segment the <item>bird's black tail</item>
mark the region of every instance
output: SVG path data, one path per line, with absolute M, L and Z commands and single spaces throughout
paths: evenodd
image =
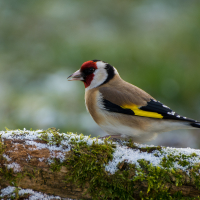
M 193 122 L 195 123 L 191 123 L 191 127 L 192 126 L 196 128 L 200 128 L 200 122 Z

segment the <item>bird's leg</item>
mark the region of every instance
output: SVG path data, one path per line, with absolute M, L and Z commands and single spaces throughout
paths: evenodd
M 108 135 L 105 135 L 107 136 L 99 137 L 99 139 L 104 139 L 112 136 Z
M 105 135 L 107 136 L 99 137 L 99 139 L 112 138 L 121 138 L 121 135 Z

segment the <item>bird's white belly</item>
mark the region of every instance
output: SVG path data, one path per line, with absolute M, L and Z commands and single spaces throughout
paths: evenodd
M 113 113 L 114 118 L 113 119 L 112 114 L 109 113 L 109 118 L 106 114 L 107 111 L 103 111 L 103 113 L 100 109 L 99 112 L 98 112 L 104 120 L 101 121 L 103 122 L 98 124 L 101 128 L 102 129 L 110 135 L 117 135 L 117 136 L 125 139 L 126 138 L 131 138 L 136 142 L 141 142 L 148 141 L 152 139 L 157 136 L 157 133 L 153 132 L 149 132 L 145 130 L 140 129 L 133 126 L 128 126 L 123 124 L 123 121 L 121 124 L 121 121 L 116 117 L 117 115 Z
M 110 135 L 118 135 L 119 137 L 126 138 L 132 138 L 134 142 L 143 142 L 148 141 L 153 139 L 160 133 L 168 131 L 175 130 L 189 127 L 185 124 L 178 122 L 164 121 L 151 119 L 149 118 L 145 118 L 143 119 L 147 125 L 145 128 L 138 128 L 136 122 L 133 126 L 129 126 L 125 124 L 118 118 L 118 114 L 112 113 L 114 114 L 108 113 L 106 112 L 108 111 L 103 111 L 99 110 L 99 114 L 101 115 L 103 119 L 103 123 L 99 124 L 100 127 L 106 132 Z M 134 120 L 138 116 L 129 116 L 130 120 Z
M 113 125 L 114 124 L 110 125 L 109 124 L 101 126 L 100 126 L 102 129 L 110 135 L 118 135 L 123 138 L 131 138 L 136 142 L 147 141 L 152 139 L 157 136 L 157 133 L 144 131 L 131 127 L 125 126 L 121 124 L 117 124 Z
M 97 99 L 97 108 L 96 112 L 101 120 L 99 124 L 97 121 L 96 121 L 101 128 L 102 129 L 110 135 L 114 135 L 123 138 L 131 138 L 134 140 L 132 141 L 139 142 L 148 141 L 152 139 L 157 136 L 157 133 L 153 132 L 149 132 L 141 129 L 136 126 L 128 126 L 126 125 L 121 121 L 119 116 L 120 114 L 112 112 L 106 111 L 102 105 L 100 96 L 102 95 L 98 94 Z M 128 116 L 129 120 L 131 120 L 132 116 Z
M 97 93 L 96 100 L 96 107 L 92 107 L 95 112 L 90 112 L 90 109 L 88 109 L 91 115 L 98 125 L 106 132 L 110 135 L 117 135 L 118 137 L 127 138 L 131 138 L 136 142 L 143 142 L 151 140 L 157 136 L 158 134 L 162 132 L 174 130 L 187 127 L 187 125 L 179 122 L 166 121 L 166 120 L 144 117 L 128 115 L 114 112 L 107 111 L 102 103 L 102 95 L 99 93 Z

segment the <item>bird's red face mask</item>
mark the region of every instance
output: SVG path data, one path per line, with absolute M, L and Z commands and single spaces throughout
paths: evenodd
M 68 77 L 69 81 L 79 80 L 84 82 L 85 88 L 87 88 L 91 83 L 94 77 L 94 73 L 97 68 L 96 63 L 97 62 L 92 61 L 88 61 L 84 63 L 83 63 L 80 69 L 78 70 Z

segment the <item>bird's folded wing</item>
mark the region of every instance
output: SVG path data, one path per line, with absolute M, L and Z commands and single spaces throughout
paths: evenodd
M 191 119 L 181 116 L 160 102 L 156 100 L 145 92 L 144 91 L 137 88 L 136 94 L 130 93 L 125 92 L 127 91 L 121 91 L 113 89 L 111 90 L 108 88 L 100 88 L 100 93 L 102 94 L 102 98 L 103 108 L 108 111 L 118 113 L 137 116 L 153 118 L 162 119 L 168 119 L 179 120 L 184 121 L 195 122 L 195 120 Z M 141 95 L 137 96 L 139 92 L 140 94 Z

